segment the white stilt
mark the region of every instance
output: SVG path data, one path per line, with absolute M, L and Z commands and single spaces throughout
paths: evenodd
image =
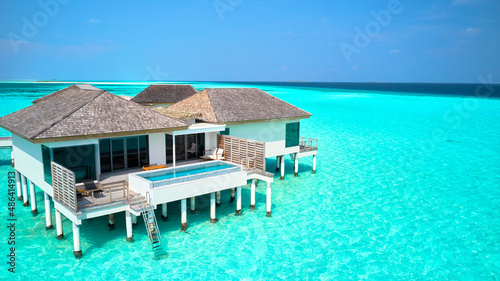
M 257 179 L 253 179 L 251 183 L 251 202 L 250 209 L 254 210 L 255 208 L 255 199 L 256 185 Z
M 190 211 L 192 214 L 195 213 L 195 197 L 191 197 L 190 200 Z
M 46 225 L 46 230 L 53 229 L 51 213 L 51 211 L 50 196 L 46 193 L 44 191 L 44 201 L 45 209 Z
M 16 177 L 16 181 L 17 195 L 19 200 L 22 200 L 23 197 L 22 196 L 21 178 L 21 175 L 17 170 L 15 171 Z
M 215 223 L 219 220 L 216 217 L 216 195 L 215 193 L 211 193 L 210 196 L 210 221 L 211 223 Z
M 22 191 L 23 203 L 24 201 L 23 206 L 28 206 L 29 204 L 28 189 L 27 182 L 27 178 L 23 175 L 21 175 L 22 181 L 21 180 L 22 186 Z
M 241 191 L 241 186 L 240 186 L 236 188 L 236 215 L 241 215 L 242 204 Z
M 74 252 L 75 257 L 80 257 L 82 256 L 82 252 L 80 246 L 80 234 L 79 225 L 73 223 L 73 235 L 74 249 L 73 254 Z
M 221 191 L 217 191 L 219 192 L 216 192 L 216 204 L 217 206 L 221 205 Z
M 317 155 L 313 155 L 313 171 L 311 172 L 316 173 L 316 159 Z
M 283 180 L 284 180 L 285 172 L 285 156 L 283 156 L 285 155 L 281 156 L 281 175 L 280 179 Z
M 137 216 L 133 215 L 132 216 L 132 224 L 135 225 L 137 224 Z
M 60 240 L 64 238 L 62 222 L 62 217 L 60 212 L 56 209 L 56 231 L 57 235 L 56 238 Z
M 132 217 L 130 211 L 126 211 L 126 239 L 128 242 L 132 242 L 133 238 L 132 227 Z
M 109 214 L 109 222 L 108 224 L 109 230 L 114 230 L 115 228 L 114 218 L 114 214 Z
M 30 190 L 31 211 L 32 214 L 36 216 L 38 214 L 36 202 L 36 197 L 35 184 L 28 179 L 27 182 L 28 185 Z
M 168 220 L 167 209 L 167 203 L 163 203 L 162 206 L 162 219 L 163 221 L 167 221 Z
M 267 182 L 266 202 L 266 216 L 270 217 L 271 215 L 271 182 Z
M 181 202 L 181 230 L 184 231 L 187 229 L 187 204 L 186 199 L 182 199 Z
M 276 171 L 279 171 L 280 169 L 280 156 L 276 156 Z
M 235 199 L 235 189 L 233 188 L 231 189 L 230 190 L 230 202 L 233 202 Z
M 294 166 L 294 176 L 298 176 L 298 168 L 299 162 L 298 153 L 295 153 Z

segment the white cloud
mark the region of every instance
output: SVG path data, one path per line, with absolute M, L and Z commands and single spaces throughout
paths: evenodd
M 101 21 L 101 20 L 93 18 L 92 18 L 87 21 L 90 23 L 94 23 L 94 24 L 102 22 Z
M 398 49 L 394 49 L 389 51 L 391 53 L 398 53 L 401 51 Z
M 481 33 L 481 29 L 477 28 L 470 27 L 466 29 L 460 31 L 460 34 L 466 36 L 476 36 L 480 34 Z

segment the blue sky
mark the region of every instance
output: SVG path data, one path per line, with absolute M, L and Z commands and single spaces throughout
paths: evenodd
M 126 80 L 245 81 L 410 82 L 478 82 L 478 76 L 491 76 L 494 82 L 500 81 L 500 0 L 398 1 L 313 1 L 271 0 L 103 1 L 50 0 L 32 1 L 4 0 L 0 5 L 0 79 Z

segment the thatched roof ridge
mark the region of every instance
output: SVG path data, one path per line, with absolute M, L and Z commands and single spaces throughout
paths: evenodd
M 152 84 L 145 89 L 133 98 L 132 99 L 133 102 L 142 103 L 175 103 L 185 99 L 197 93 L 198 92 L 193 86 L 189 85 L 160 84 L 159 84 Z
M 50 95 L 50 97 L 40 101 L 31 106 L 0 118 L 0 126 L 27 139 L 36 140 L 71 137 L 99 135 L 118 133 L 154 130 L 169 130 L 177 128 L 184 129 L 188 124 L 132 102 L 125 100 L 104 90 L 90 90 L 72 86 Z
M 269 94 L 256 88 L 220 88 L 216 89 L 206 89 L 191 97 L 175 104 L 168 108 L 173 110 L 194 111 L 199 112 L 203 115 L 202 119 L 207 122 L 224 123 L 279 119 L 292 118 L 309 118 L 311 114 Z
M 199 112 L 192 112 L 177 110 L 173 110 L 169 108 L 163 108 L 159 107 L 157 108 L 153 108 L 153 110 L 157 111 L 170 117 L 182 120 L 192 119 L 197 118 L 201 118 L 203 115 Z
M 69 90 L 92 90 L 90 91 L 102 90 L 100 89 L 88 84 L 75 84 L 68 87 L 55 92 L 48 95 L 42 97 L 31 102 L 34 104 L 40 102 L 58 95 L 65 92 Z

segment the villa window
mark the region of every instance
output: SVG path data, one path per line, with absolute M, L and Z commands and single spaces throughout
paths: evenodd
M 42 158 L 43 162 L 44 178 L 45 182 L 46 182 L 51 185 L 52 185 L 51 163 L 51 155 L 50 148 L 44 145 L 42 145 Z
M 286 126 L 286 140 L 285 147 L 290 147 L 299 146 L 299 132 L 300 124 L 301 123 L 298 122 L 294 123 L 287 123 Z
M 230 135 L 230 128 L 228 128 L 226 127 L 224 131 L 220 131 L 219 134 L 222 135 Z
M 107 139 L 103 139 L 99 140 L 99 154 L 100 159 L 101 173 L 109 172 L 123 169 L 136 168 L 150 164 L 149 163 L 149 157 L 148 136 L 144 135 L 145 136 Z
M 95 145 L 87 145 L 66 147 L 52 148 L 43 145 L 41 146 L 42 152 L 42 156 L 44 177 L 44 181 L 52 185 L 51 162 L 54 162 L 64 167 L 69 169 L 75 173 L 75 178 L 77 183 L 81 182 L 85 179 L 96 179 Z

